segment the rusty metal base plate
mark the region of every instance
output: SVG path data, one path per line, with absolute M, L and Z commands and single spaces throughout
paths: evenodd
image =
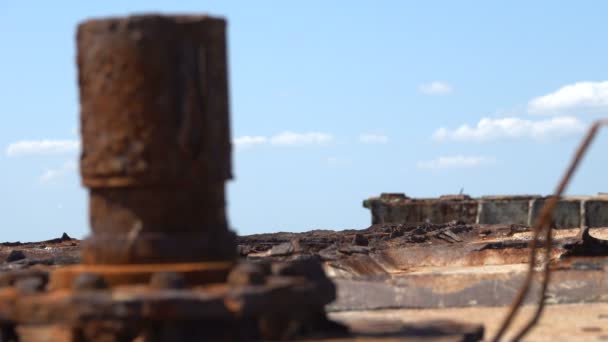
M 483 334 L 482 327 L 445 323 L 409 327 L 402 324 L 356 324 L 348 327 L 328 319 L 323 308 L 335 298 L 335 285 L 326 277 L 320 264 L 313 259 L 287 263 L 241 263 L 232 269 L 224 283 L 190 283 L 187 272 L 202 270 L 192 265 L 184 265 L 177 273 L 175 267 L 169 272 L 151 266 L 142 273 L 152 274 L 148 283 L 107 286 L 108 284 L 98 281 L 114 274 L 110 266 L 97 266 L 100 274 L 84 273 L 96 269 L 89 266 L 74 266 L 52 272 L 49 284 L 55 288 L 47 291 L 41 286 L 43 278 L 39 274 L 33 273 L 12 277 L 13 281 L 0 291 L 0 340 L 9 340 L 12 336 L 22 342 L 41 341 L 77 342 L 90 341 L 134 341 L 145 342 L 190 341 L 353 340 L 367 341 L 372 340 L 416 341 L 423 337 L 425 341 L 477 341 Z M 73 280 L 71 287 L 67 286 L 69 278 Z

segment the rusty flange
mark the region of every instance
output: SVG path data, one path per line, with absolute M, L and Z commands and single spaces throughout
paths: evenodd
M 12 304 L 7 306 L 5 313 L 33 334 L 37 325 L 70 327 L 73 333 L 104 322 L 108 325 L 123 327 L 114 332 L 114 339 L 130 332 L 132 340 L 139 336 L 147 336 L 144 341 L 163 341 L 176 340 L 176 334 L 161 338 L 157 330 L 162 327 L 188 325 L 192 322 L 198 322 L 199 330 L 191 326 L 185 330 L 204 338 L 228 340 L 240 340 L 245 336 L 252 340 L 292 338 L 307 332 L 320 330 L 318 324 L 337 327 L 326 320 L 323 307 L 335 299 L 335 286 L 324 274 L 319 263 L 308 261 L 288 264 L 241 264 L 234 268 L 227 282 L 201 286 L 193 286 L 179 273 L 155 273 L 148 284 L 107 287 L 101 276 L 82 274 L 74 280 L 71 289 L 66 289 L 22 295 L 18 300 L 3 302 Z M 208 328 L 207 323 L 212 323 L 228 329 L 213 330 Z M 7 292 L 5 296 L 14 298 L 16 291 Z M 128 324 L 109 324 L 112 322 L 128 322 Z M 89 337 L 84 340 L 95 340 Z
M 424 338 L 429 341 L 438 340 L 479 341 L 483 336 L 483 328 L 475 325 L 464 325 L 451 322 L 431 322 L 414 326 L 393 322 L 356 322 L 349 328 L 327 320 L 323 307 L 335 299 L 335 286 L 325 275 L 319 263 L 312 259 L 286 263 L 240 263 L 233 269 L 225 283 L 192 286 L 178 273 L 155 273 L 147 284 L 109 287 L 104 278 L 94 274 L 83 274 L 73 282 L 72 288 L 49 291 L 19 288 L 15 285 L 0 290 L 0 324 L 3 328 L 3 337 L 15 334 L 23 342 L 50 340 L 62 342 L 109 341 L 211 341 L 304 340 L 330 341 L 371 340 L 409 341 Z M 14 279 L 34 279 L 23 275 Z

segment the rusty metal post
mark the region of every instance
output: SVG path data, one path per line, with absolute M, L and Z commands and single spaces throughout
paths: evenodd
M 231 149 L 230 145 L 225 20 L 204 16 L 134 16 L 83 22 L 78 28 L 77 38 L 81 115 L 82 153 L 80 163 L 83 185 L 89 189 L 89 209 L 92 234 L 83 244 L 82 255 L 84 264 L 122 264 L 167 263 L 231 260 L 235 258 L 235 235 L 228 230 L 225 209 L 225 181 L 231 177 Z

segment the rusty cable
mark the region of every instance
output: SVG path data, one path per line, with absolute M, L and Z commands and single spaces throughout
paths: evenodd
M 608 125 L 608 119 L 603 119 L 593 123 L 577 150 L 563 177 L 557 187 L 553 195 L 544 205 L 538 218 L 533 226 L 533 235 L 530 244 L 530 258 L 528 264 L 528 272 L 522 286 L 515 297 L 510 307 L 507 315 L 492 340 L 496 342 L 500 340 L 513 321 L 530 289 L 534 277 L 536 258 L 538 250 L 539 241 L 539 237 L 544 228 L 545 234 L 545 257 L 543 269 L 543 277 L 538 302 L 537 308 L 532 318 L 528 322 L 515 336 L 514 341 L 522 339 L 538 321 L 543 312 L 545 296 L 550 278 L 550 261 L 552 246 L 552 228 L 550 223 L 554 208 L 570 182 L 572 177 L 588 149 L 601 126 Z
M 520 341 L 530 330 L 534 326 L 535 326 L 543 312 L 545 305 L 545 297 L 550 279 L 551 271 L 550 267 L 552 246 L 552 226 L 545 226 L 545 249 L 542 284 L 538 296 L 538 304 L 533 316 L 528 322 L 516 335 L 513 339 L 515 341 Z M 551 208 L 551 213 L 557 203 L 557 196 L 554 204 Z

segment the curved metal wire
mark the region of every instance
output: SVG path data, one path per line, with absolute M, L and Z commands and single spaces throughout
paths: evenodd
M 544 310 L 544 299 L 550 278 L 550 261 L 552 246 L 552 228 L 550 224 L 553 211 L 559 199 L 563 194 L 567 186 L 601 126 L 608 125 L 608 119 L 603 119 L 593 123 L 577 150 L 563 177 L 557 187 L 553 195 L 545 204 L 542 209 L 540 214 L 533 227 L 533 235 L 530 245 L 530 257 L 528 265 L 528 270 L 522 286 L 515 297 L 506 316 L 492 341 L 497 342 L 502 338 L 520 309 L 523 302 L 530 289 L 534 275 L 534 269 L 538 251 L 539 239 L 540 234 L 545 231 L 545 257 L 543 269 L 543 277 L 540 291 L 538 299 L 538 304 L 533 316 L 528 322 L 515 336 L 514 341 L 522 339 L 538 321 Z

